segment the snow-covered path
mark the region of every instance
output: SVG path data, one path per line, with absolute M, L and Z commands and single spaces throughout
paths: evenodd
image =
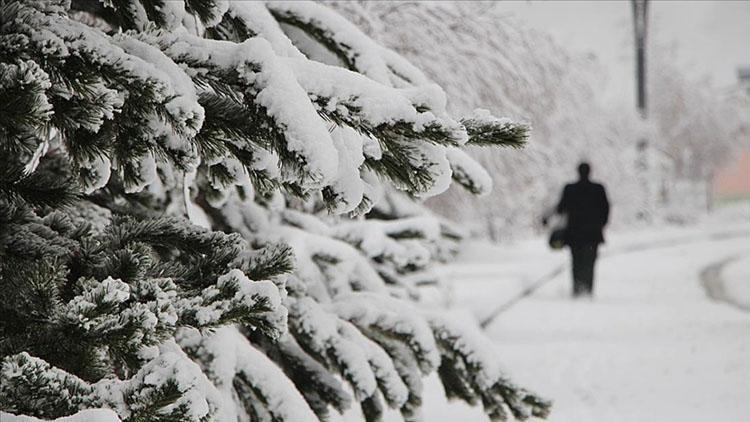
M 592 301 L 569 299 L 569 276 L 566 272 L 505 312 L 488 327 L 488 333 L 497 341 L 499 357 L 517 381 L 555 400 L 552 421 L 746 421 L 750 412 L 750 314 L 708 298 L 699 277 L 703 268 L 734 255 L 750 256 L 750 237 L 685 243 L 681 245 L 613 255 L 600 260 L 597 270 L 596 298 Z M 522 247 L 514 252 L 519 255 L 514 265 L 485 253 L 477 254 L 452 269 L 458 278 L 455 285 L 458 306 L 471 306 L 478 317 L 519 288 L 525 277 L 517 277 L 514 285 L 501 279 L 533 269 L 539 274 L 568 257 Z M 499 279 L 489 280 L 494 265 Z M 477 271 L 472 278 L 469 267 Z

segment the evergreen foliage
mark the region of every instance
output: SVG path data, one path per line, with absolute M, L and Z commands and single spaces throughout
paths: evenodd
M 379 46 L 338 15 L 318 3 L 183 1 L 0 1 L 0 163 L 0 403 L 0 412 L 44 419 L 92 415 L 125 421 L 324 421 L 331 410 L 342 412 L 357 404 L 366 420 L 379 420 L 386 406 L 400 411 L 407 420 L 419 419 L 423 376 L 437 370 L 449 396 L 482 405 L 493 420 L 547 415 L 549 403 L 510 383 L 499 369 L 490 343 L 477 331 L 419 304 L 424 286 L 439 283 L 433 264 L 449 258 L 461 236 L 456 229 L 424 212 L 412 199 L 441 193 L 453 178 L 474 193 L 486 193 L 492 180 L 461 148 L 466 144 L 521 146 L 527 127 L 483 113 L 458 121 L 447 115 L 443 91 L 393 52 Z M 310 38 L 344 61 L 345 68 L 315 60 Z

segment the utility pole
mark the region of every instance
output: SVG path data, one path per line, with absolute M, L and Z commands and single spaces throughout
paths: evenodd
M 636 83 L 637 105 L 638 110 L 644 120 L 647 116 L 647 102 L 646 79 L 646 56 L 645 52 L 646 46 L 648 15 L 648 0 L 631 0 L 633 15 L 636 56 Z
M 644 122 L 647 118 L 646 59 L 646 46 L 648 15 L 648 0 L 631 0 L 633 18 L 636 67 L 636 106 L 640 116 Z M 636 144 L 636 161 L 635 166 L 639 184 L 643 190 L 640 209 L 637 214 L 637 218 L 644 221 L 651 221 L 652 215 L 653 196 L 650 187 L 653 182 L 650 178 L 650 151 L 648 139 L 644 136 L 640 136 Z

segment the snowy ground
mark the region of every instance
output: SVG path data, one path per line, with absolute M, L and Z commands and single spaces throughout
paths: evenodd
M 726 260 L 721 272 L 727 294 L 747 294 L 750 281 L 750 224 L 709 223 L 689 228 L 666 228 L 611 236 L 598 264 L 595 300 L 569 300 L 570 281 L 567 269 L 503 313 L 489 325 L 487 331 L 497 343 L 498 355 L 516 381 L 556 401 L 551 421 L 746 421 L 750 412 L 750 313 L 724 302 L 709 299 L 701 275 L 707 267 Z M 500 304 L 515 297 L 525 288 L 567 262 L 568 254 L 548 252 L 541 238 L 508 247 L 499 247 L 478 243 L 469 246 L 459 261 L 446 269 L 453 280 L 454 307 L 467 309 L 479 320 L 487 316 Z M 462 404 L 446 403 L 440 396 L 440 385 L 433 379 L 427 383 L 428 395 L 425 405 L 425 421 L 486 420 L 481 413 Z

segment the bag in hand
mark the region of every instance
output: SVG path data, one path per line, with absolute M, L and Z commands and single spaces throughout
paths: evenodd
M 565 239 L 566 235 L 566 229 L 563 227 L 557 227 L 552 230 L 548 241 L 550 248 L 554 250 L 558 250 L 563 248 L 566 243 Z

